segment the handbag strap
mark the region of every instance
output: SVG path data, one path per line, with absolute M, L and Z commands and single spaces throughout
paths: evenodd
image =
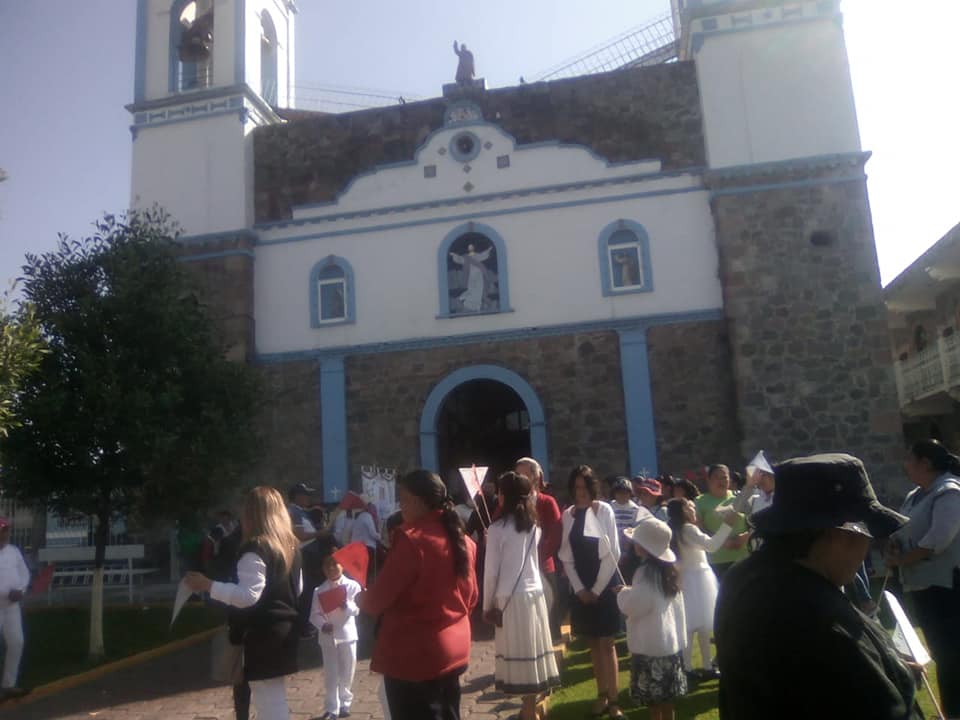
M 536 535 L 535 528 L 531 530 L 530 535 L 529 544 L 525 550 L 524 559 L 516 580 L 510 594 L 505 602 L 504 607 L 500 609 L 502 613 L 509 604 L 522 578 L 524 570 L 531 553 L 534 543 L 534 539 Z

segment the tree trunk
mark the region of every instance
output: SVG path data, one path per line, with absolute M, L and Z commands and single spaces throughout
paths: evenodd
M 102 658 L 105 653 L 103 637 L 103 584 L 105 553 L 109 538 L 110 522 L 110 512 L 101 512 L 98 516 L 98 523 L 94 533 L 95 549 L 94 572 L 91 593 L 90 618 L 89 656 L 92 661 Z

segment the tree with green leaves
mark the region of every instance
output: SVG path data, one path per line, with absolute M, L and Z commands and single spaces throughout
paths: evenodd
M 46 350 L 33 306 L 23 302 L 15 312 L 10 312 L 5 298 L 0 304 L 0 436 L 5 436 L 11 428 L 20 424 L 15 409 L 15 401 L 19 390 L 26 377 L 35 370 Z
M 22 293 L 34 311 L 49 352 L 23 381 L 13 400 L 12 413 L 22 421 L 0 440 L 4 488 L 22 500 L 41 502 L 62 516 L 84 514 L 95 519 L 95 566 L 91 610 L 90 655 L 103 656 L 102 617 L 103 567 L 111 519 L 120 513 L 153 521 L 207 508 L 225 493 L 255 457 L 256 376 L 250 366 L 226 360 L 217 329 L 206 313 L 197 288 L 176 255 L 175 229 L 164 212 L 155 209 L 99 219 L 93 236 L 75 241 L 61 235 L 56 251 L 39 255 L 27 254 Z

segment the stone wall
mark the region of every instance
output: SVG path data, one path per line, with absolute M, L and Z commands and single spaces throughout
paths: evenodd
M 725 321 L 715 321 L 656 326 L 646 332 L 653 401 L 659 470 L 681 476 L 686 472 L 714 463 L 724 463 L 735 469 L 741 468 L 750 457 L 741 452 L 729 341 Z
M 774 460 L 815 452 L 842 451 L 862 457 L 880 492 L 897 501 L 906 488 L 899 462 L 904 447 L 865 180 L 861 157 L 779 175 L 707 177 L 713 189 L 722 191 L 711 201 L 716 225 L 725 310 L 729 325 L 744 455 L 760 447 Z
M 184 266 L 191 273 L 198 284 L 209 315 L 220 330 L 228 359 L 239 361 L 250 361 L 254 352 L 254 276 L 253 239 L 251 233 L 240 233 L 233 235 L 216 237 L 207 241 L 191 242 L 181 247 L 180 256 Z
M 601 475 L 626 472 L 627 450 L 618 335 L 614 332 L 599 332 L 521 340 L 493 342 L 347 357 L 346 366 L 350 483 L 358 483 L 360 464 L 375 464 L 407 470 L 420 466 L 419 422 L 422 410 L 432 388 L 452 371 L 473 364 L 496 364 L 515 371 L 530 384 L 542 402 L 546 416 L 550 470 L 553 481 L 565 487 L 568 472 L 577 464 L 588 463 Z
M 258 365 L 262 380 L 263 405 L 258 420 L 260 431 L 261 461 L 251 469 L 247 482 L 272 485 L 284 490 L 294 484 L 302 482 L 318 488 L 322 480 L 322 460 L 319 367 L 317 361 L 292 361 Z
M 661 159 L 664 170 L 704 166 L 701 110 L 694 63 L 682 62 L 471 93 L 471 99 L 481 106 L 486 120 L 499 124 L 521 144 L 553 140 L 584 145 L 611 161 Z M 292 206 L 333 200 L 357 174 L 372 170 L 379 165 L 412 160 L 415 152 L 431 132 L 441 127 L 447 102 L 441 98 L 338 115 L 291 113 L 286 124 L 259 128 L 254 132 L 255 174 L 255 212 L 257 223 L 291 217 Z

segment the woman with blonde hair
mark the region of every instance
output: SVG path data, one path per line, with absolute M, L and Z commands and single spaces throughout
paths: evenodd
M 289 712 L 285 693 L 284 676 L 297 672 L 297 645 L 299 636 L 297 602 L 302 589 L 301 562 L 297 539 L 293 532 L 289 515 L 281 494 L 271 487 L 261 486 L 253 489 L 246 496 L 241 517 L 242 539 L 237 566 L 238 583 L 212 581 L 201 573 L 188 572 L 184 581 L 194 592 L 209 592 L 211 598 L 231 607 L 230 627 L 231 643 L 243 646 L 243 678 L 250 683 L 253 701 L 259 720 L 288 720 Z

